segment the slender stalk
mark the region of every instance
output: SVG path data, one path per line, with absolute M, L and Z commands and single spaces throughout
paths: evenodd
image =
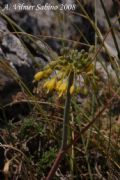
M 66 99 L 64 113 L 63 127 L 62 140 L 61 148 L 62 150 L 66 147 L 67 143 L 68 129 L 68 122 L 69 118 L 70 104 L 71 101 L 70 88 L 73 82 L 73 73 L 70 73 L 69 79 L 68 82 L 67 94 Z
M 74 178 L 74 171 L 75 157 L 75 152 L 74 147 L 75 149 L 74 145 L 74 143 L 71 147 L 71 151 L 70 160 L 70 166 L 71 176 L 71 180 L 75 179 Z M 71 114 L 72 118 L 71 120 L 73 127 L 73 128 L 71 132 L 71 138 L 73 142 L 75 137 L 74 126 L 74 116 L 72 112 L 72 116 Z
M 61 148 L 51 169 L 46 179 L 47 180 L 51 180 L 53 177 L 62 159 L 64 155 L 62 154 L 65 154 L 64 150 L 65 150 L 67 146 L 68 130 L 68 128 L 69 115 L 70 107 L 71 97 L 70 92 L 70 88 L 73 82 L 74 73 L 72 72 L 71 72 L 68 80 L 68 84 L 67 93 L 64 112 L 63 128 L 62 139 Z

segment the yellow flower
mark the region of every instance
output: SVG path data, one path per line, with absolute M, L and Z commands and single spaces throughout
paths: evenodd
M 73 94 L 75 90 L 75 88 L 74 83 L 70 88 L 70 94 Z
M 45 77 L 47 77 L 51 74 L 53 70 L 50 68 L 49 68 L 44 71 L 45 75 Z
M 59 80 L 56 84 L 56 90 L 59 91 L 59 88 L 62 84 L 62 80 Z
M 34 80 L 37 81 L 41 80 L 44 76 L 44 71 L 39 71 L 41 72 L 36 73 L 34 77 Z
M 48 92 L 53 90 L 55 88 L 56 84 L 56 78 L 53 78 L 45 82 L 45 85 L 44 83 L 43 88 L 45 88 L 49 91 Z
M 60 97 L 64 94 L 66 93 L 67 89 L 67 83 L 62 83 L 60 86 L 58 92 L 59 90 L 59 97 Z

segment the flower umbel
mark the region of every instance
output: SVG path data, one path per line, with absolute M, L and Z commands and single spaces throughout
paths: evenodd
M 78 85 L 75 84 L 76 80 L 75 80 L 77 76 L 92 76 L 94 71 L 94 66 L 92 58 L 90 52 L 86 52 L 83 50 L 82 49 L 79 53 L 77 50 L 72 50 L 64 49 L 62 53 L 63 53 L 63 55 L 58 57 L 56 60 L 52 61 L 41 71 L 35 74 L 34 79 L 36 81 L 38 81 L 46 79 L 45 83 L 44 81 L 43 84 L 43 88 L 44 88 L 49 92 L 53 90 L 57 91 L 60 98 L 62 96 L 67 93 L 68 80 L 70 73 L 73 73 L 74 75 L 74 81 L 70 88 L 70 92 L 71 96 L 74 92 L 77 92 Z

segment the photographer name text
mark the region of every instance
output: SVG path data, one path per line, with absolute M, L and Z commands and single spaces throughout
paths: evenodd
M 12 5 L 6 4 L 4 8 L 3 7 L 2 11 L 7 11 L 12 10 L 21 11 L 25 10 L 30 11 L 30 10 L 35 11 L 42 11 L 40 10 L 44 11 L 48 11 L 52 10 L 54 11 L 58 10 L 63 11 L 75 10 L 76 6 L 75 4 L 64 4 L 54 5 L 47 3 L 44 5 L 39 4 L 35 5 L 30 5 L 23 3 L 17 3 L 19 4 L 14 4 Z

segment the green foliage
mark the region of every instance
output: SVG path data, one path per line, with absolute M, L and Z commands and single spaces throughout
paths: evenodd
M 47 173 L 50 168 L 56 156 L 56 152 L 57 152 L 55 148 L 52 148 L 48 150 L 43 153 L 41 158 L 39 160 L 37 164 L 37 170 L 40 177 L 42 175 L 45 174 L 46 171 Z
M 36 122 L 34 118 L 30 117 L 29 118 L 25 118 L 23 122 L 20 130 L 20 134 L 19 134 L 22 139 L 23 137 L 26 138 L 31 136 L 35 134 L 43 134 L 43 128 L 42 124 Z

